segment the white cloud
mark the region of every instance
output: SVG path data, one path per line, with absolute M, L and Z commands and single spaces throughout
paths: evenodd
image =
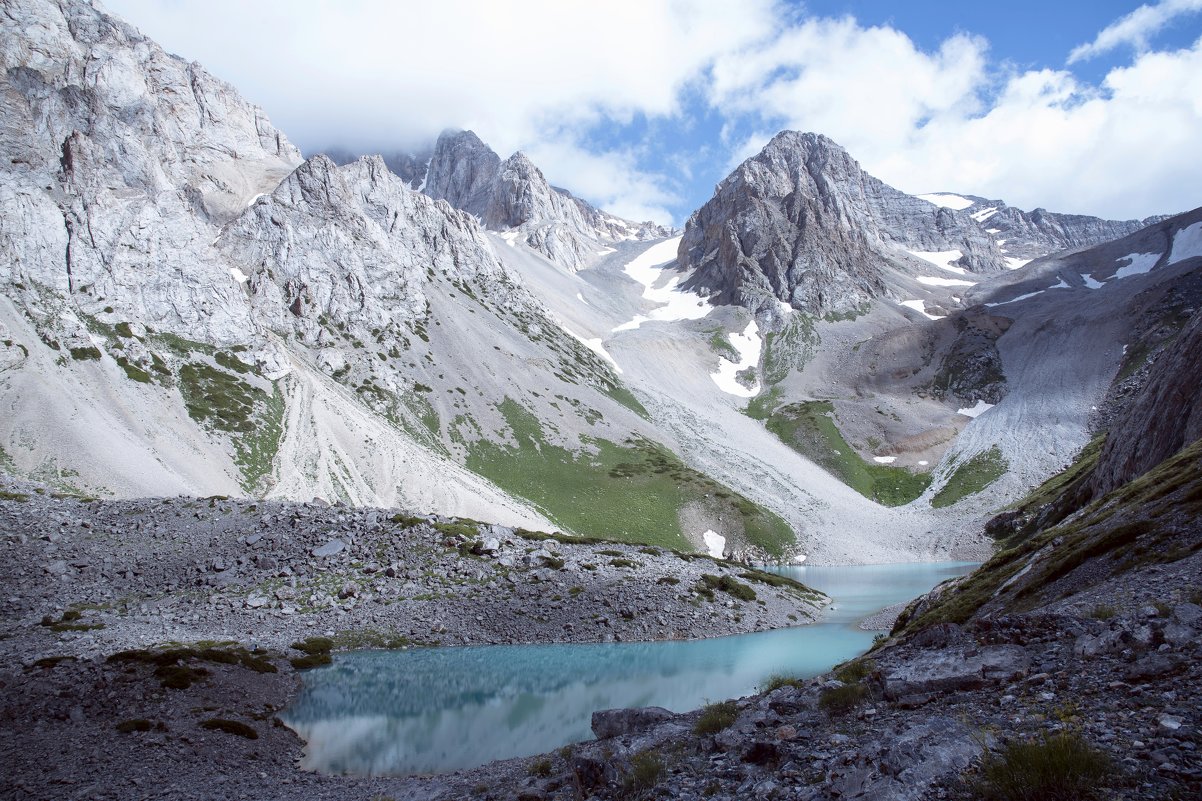
M 806 21 L 748 57 L 721 58 L 715 68 L 710 100 L 731 121 L 751 119 L 754 134 L 731 145 L 733 160 L 755 153 L 780 127 L 822 132 L 841 144 L 872 174 L 907 192 L 956 191 L 1001 198 L 1015 205 L 1123 218 L 1186 210 L 1197 205 L 1202 163 L 1196 156 L 1197 143 L 1202 140 L 1202 41 L 1177 52 L 1145 53 L 1107 75 L 1101 86 L 1088 85 L 1064 70 L 1002 71 L 989 67 L 985 40 L 961 35 L 950 37 L 936 52 L 923 52 L 898 30 L 861 26 L 849 18 Z
M 1194 207 L 1202 175 L 1196 144 L 1202 140 L 1202 42 L 1173 52 L 1139 52 L 1095 86 L 1064 70 L 1021 70 L 991 61 L 988 42 L 980 36 L 956 33 L 932 50 L 923 50 L 903 32 L 887 26 L 865 27 L 852 18 L 810 19 L 778 0 L 619 0 L 601 5 L 545 0 L 495 4 L 474 0 L 360 0 L 356 3 L 213 0 L 109 0 L 109 5 L 169 48 L 201 63 L 265 108 L 279 127 L 308 150 L 334 145 L 385 152 L 427 143 L 444 128 L 472 128 L 502 156 L 523 149 L 554 183 L 622 216 L 670 221 L 707 198 L 681 196 L 690 179 L 701 193 L 783 127 L 822 132 L 846 147 L 869 172 L 908 192 L 952 191 L 998 197 L 1016 205 L 1127 218 Z M 1100 33 L 1089 53 L 1127 43 L 1139 46 L 1169 18 L 1202 5 L 1202 0 L 1168 0 L 1141 8 Z
M 335 145 L 362 150 L 397 150 L 425 143 L 447 128 L 472 128 L 503 156 L 521 148 L 531 154 L 551 152 L 556 144 L 580 139 L 585 128 L 599 120 L 626 121 L 635 115 L 670 116 L 680 111 L 679 100 L 688 81 L 695 79 L 717 54 L 765 38 L 774 30 L 774 0 L 751 0 L 734 4 L 716 0 L 615 0 L 603 4 L 534 0 L 519 3 L 472 0 L 362 0 L 352 3 L 281 0 L 106 0 L 108 7 L 172 51 L 202 62 L 211 72 L 235 84 L 243 95 L 264 107 L 275 123 L 308 152 Z M 660 207 L 665 191 L 652 173 L 628 181 L 629 195 L 611 195 L 617 204 L 631 209 Z M 588 197 L 584 184 L 595 179 L 590 160 L 582 162 L 579 175 L 571 162 L 541 164 L 550 179 Z M 634 168 L 629 159 L 619 159 L 624 169 Z
M 1073 49 L 1068 58 L 1069 64 L 1094 57 L 1124 45 L 1130 45 L 1140 52 L 1148 50 L 1148 39 L 1177 17 L 1202 10 L 1202 0 L 1161 0 L 1159 4 L 1141 6 L 1103 29 L 1091 43 L 1083 44 Z

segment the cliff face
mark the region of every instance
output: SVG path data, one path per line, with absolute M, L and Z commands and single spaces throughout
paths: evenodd
M 1004 253 L 1013 258 L 1032 259 L 1059 251 L 1090 247 L 1127 236 L 1139 230 L 1169 218 L 1163 215 L 1140 220 L 1115 221 L 1084 215 L 1062 214 L 1039 208 L 1029 212 L 1010 206 L 999 200 L 974 199 L 974 205 L 964 210 L 1000 242 Z
M 1162 352 L 1150 369 L 1145 386 L 1113 424 L 1102 449 L 1090 486 L 1093 497 L 1099 497 L 1142 475 L 1202 436 L 1202 396 L 1198 393 L 1202 384 L 1202 316 L 1195 314 L 1174 344 Z
M 815 314 L 850 312 L 885 292 L 885 272 L 906 262 L 906 251 L 960 251 L 959 268 L 984 274 L 1004 270 L 1005 262 L 994 241 L 966 214 L 909 196 L 868 175 L 844 149 L 822 135 L 786 131 L 776 136 L 759 154 L 747 160 L 716 188 L 715 194 L 687 223 L 677 259 L 682 268 L 695 270 L 686 287 L 716 295 L 716 303 L 736 303 L 756 310 L 778 301 Z

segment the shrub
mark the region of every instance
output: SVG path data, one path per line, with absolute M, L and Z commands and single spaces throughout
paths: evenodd
M 694 727 L 695 733 L 699 735 L 714 734 L 728 728 L 736 720 L 738 712 L 735 701 L 730 700 L 707 705 L 702 712 Z
M 702 574 L 701 580 L 707 588 L 720 590 L 744 601 L 754 601 L 757 597 L 755 591 L 749 586 L 728 575 L 719 577 L 712 574 Z
M 334 648 L 334 643 L 332 639 L 328 637 L 315 636 L 307 638 L 306 640 L 293 643 L 291 647 L 304 653 L 309 655 L 313 655 L 323 653 L 328 653 Z
M 1116 608 L 1110 605 L 1100 604 L 1094 607 L 1089 614 L 1092 618 L 1100 620 L 1108 620 L 1116 616 Z
M 1093 748 L 1075 733 L 1062 733 L 1031 741 L 1006 743 L 999 755 L 986 755 L 974 788 L 978 797 L 987 801 L 1050 801 L 1097 798 L 1104 783 L 1113 771 L 1112 763 L 1106 755 Z
M 528 771 L 531 776 L 544 777 L 549 777 L 552 772 L 552 763 L 550 759 L 543 758 L 536 761 L 531 764 Z

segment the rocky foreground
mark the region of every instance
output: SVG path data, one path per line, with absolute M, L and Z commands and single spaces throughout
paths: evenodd
M 328 662 L 331 649 L 532 642 L 587 642 L 697 638 L 797 625 L 815 619 L 828 599 L 796 583 L 737 564 L 645 546 L 554 537 L 468 521 L 317 504 L 237 501 L 223 498 L 106 501 L 59 495 L 42 486 L 8 482 L 0 490 L 0 581 L 3 585 L 0 753 L 15 798 L 101 798 L 372 797 L 385 785 L 392 797 L 462 797 L 464 782 L 512 785 L 527 775 L 522 765 L 482 769 L 465 778 L 378 781 L 313 776 L 294 767 L 302 743 L 274 717 L 301 685 L 298 670 Z

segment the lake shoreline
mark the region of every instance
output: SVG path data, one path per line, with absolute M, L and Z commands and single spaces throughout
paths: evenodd
M 801 625 L 819 619 L 827 598 L 743 565 L 630 544 L 576 542 L 439 517 L 417 517 L 339 506 L 225 499 L 85 500 L 39 493 L 24 485 L 4 488 L 21 499 L 0 500 L 0 525 L 6 533 L 3 574 L 8 597 L 0 646 L 6 712 L 0 748 L 22 798 L 59 797 L 75 786 L 99 797 L 125 798 L 151 785 L 164 790 L 157 798 L 245 794 L 257 798 L 319 798 L 378 793 L 432 798 L 478 780 L 518 782 L 524 774 L 523 759 L 435 778 L 383 779 L 320 776 L 296 768 L 304 743 L 277 718 L 301 688 L 301 675 L 291 663 L 306 656 L 293 643 L 329 636 L 334 650 L 397 646 L 644 641 L 708 638 Z

